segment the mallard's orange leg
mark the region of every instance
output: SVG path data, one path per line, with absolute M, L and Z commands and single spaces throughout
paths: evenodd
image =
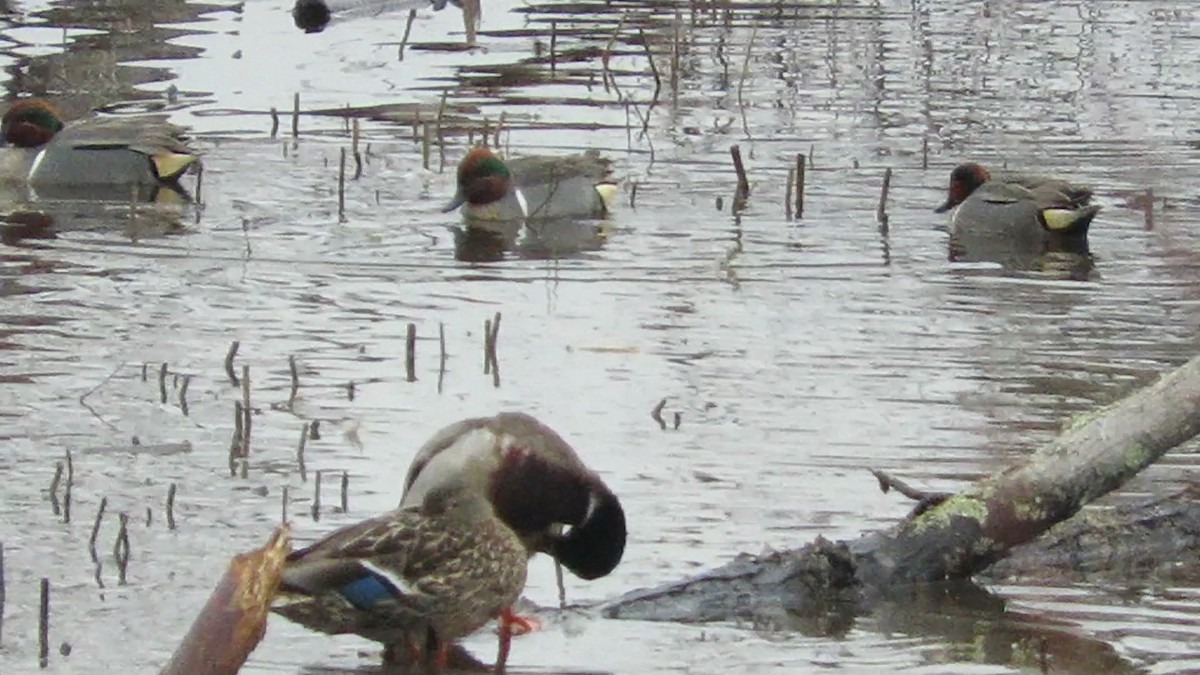
M 499 649 L 494 671 L 496 673 L 504 672 L 511 647 L 511 639 L 513 635 L 523 635 L 541 628 L 540 624 L 534 617 L 523 617 L 516 615 L 509 606 L 502 610 L 498 618 Z

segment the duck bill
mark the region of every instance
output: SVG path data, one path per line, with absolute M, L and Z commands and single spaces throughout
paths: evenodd
M 442 213 L 447 213 L 456 210 L 466 203 L 466 200 L 460 191 L 455 193 L 454 197 L 445 205 L 441 209 Z
M 957 206 L 959 202 L 957 202 L 951 197 L 950 197 L 940 206 L 934 209 L 934 213 L 943 213 L 950 210 L 956 206 Z

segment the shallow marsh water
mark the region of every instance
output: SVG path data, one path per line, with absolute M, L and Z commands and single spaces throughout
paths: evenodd
M 127 205 L 97 210 L 56 236 L 0 248 L 4 353 L 0 354 L 1 520 L 8 598 L 0 660 L 4 673 L 37 671 L 37 579 L 49 576 L 53 590 L 50 672 L 152 671 L 165 661 L 232 554 L 259 544 L 279 517 L 284 486 L 300 541 L 393 506 L 412 451 L 443 423 L 502 409 L 528 409 L 564 434 L 622 497 L 632 527 L 625 563 L 599 582 L 568 581 L 569 598 L 580 603 L 680 578 L 750 552 L 889 526 L 910 506 L 878 491 L 866 467 L 883 468 L 931 489 L 950 489 L 1020 459 L 1076 414 L 1095 409 L 1195 354 L 1200 344 L 1200 168 L 1194 91 L 1200 71 L 1200 9 L 1189 2 L 869 2 L 808 3 L 492 2 L 485 5 L 476 50 L 423 49 L 421 43 L 462 42 L 461 14 L 420 9 L 402 62 L 396 59 L 407 11 L 338 20 L 316 36 L 296 31 L 283 0 L 237 3 L 127 2 L 93 15 L 70 3 L 23 2 L 2 35 L 10 90 L 65 92 L 84 109 L 100 102 L 163 110 L 193 129 L 206 158 L 200 209 L 156 212 L 175 227 L 131 225 Z M 500 141 L 514 154 L 601 148 L 626 180 L 606 238 L 568 251 L 530 243 L 483 264 L 456 245 L 457 218 L 439 213 L 468 138 L 452 134 L 427 171 L 409 123 L 363 120 L 364 176 L 347 184 L 345 218 L 336 211 L 338 153 L 350 143 L 343 119 L 303 115 L 299 139 L 269 139 L 267 109 L 288 110 L 297 91 L 306 110 L 419 102 L 434 112 L 448 87 L 448 100 L 480 129 L 506 117 Z M 617 622 L 572 615 L 516 642 L 512 663 L 520 672 L 1013 672 L 1039 668 L 1017 649 L 976 644 L 977 635 L 871 617 L 843 627 L 684 626 Z M 951 166 L 966 159 L 1063 174 L 1094 187 L 1106 207 L 1093 225 L 1094 268 L 1084 281 L 947 262 L 944 219 L 934 214 Z M 1140 579 L 1122 583 L 1013 584 L 991 589 L 1010 600 L 1011 626 L 1050 626 L 1112 645 L 1114 672 L 1200 669 L 1200 586 Z M 353 638 L 328 640 L 275 620 L 245 673 L 372 670 L 377 649 Z M 222 360 L 233 339 L 251 372 L 254 424 L 249 478 L 229 478 L 226 460 L 237 391 L 226 379 Z M 1191 478 L 1194 442 L 1139 476 L 1116 499 L 1175 488 Z M 320 418 L 324 436 L 306 447 L 308 470 L 326 470 L 319 522 L 308 517 L 314 481 L 302 482 L 293 456 L 303 422 Z M 784 183 L 796 153 L 812 151 L 803 219 L 786 220 Z M 53 513 L 46 489 L 66 450 L 75 457 L 70 524 Z M 501 311 L 499 387 L 482 370 L 482 324 Z M 745 210 L 733 215 L 730 144 L 744 153 L 754 191 Z M 111 553 L 118 511 L 131 515 L 128 583 L 119 585 Z M 554 603 L 552 566 L 536 559 L 526 595 L 543 606 Z M 418 325 L 417 381 L 405 381 L 403 340 L 408 322 Z M 191 376 L 185 418 L 172 375 L 161 405 L 157 369 Z M 886 167 L 894 170 L 885 233 L 875 220 L 879 187 Z M 1148 188 L 1166 202 L 1149 229 L 1134 198 Z M 95 568 L 86 549 L 100 498 L 108 498 Z M 681 427 L 661 432 L 648 413 L 663 396 Z M 170 483 L 178 484 L 175 532 L 164 527 L 163 503 Z M 649 39 L 663 86 L 654 105 L 654 83 L 637 28 Z M 302 388 L 290 411 L 288 356 L 296 356 Z M 157 6 L 154 33 L 121 18 Z M 439 390 L 438 327 L 444 325 L 449 358 Z M 678 92 L 672 92 L 670 50 L 679 32 Z M 488 659 L 494 638 L 479 634 L 467 645 Z M 340 512 L 338 480 L 349 473 L 349 512 Z M 548 62 L 551 21 L 556 29 L 554 75 Z M 605 87 L 604 49 L 618 87 Z M 1056 672 L 1090 672 L 1064 662 Z

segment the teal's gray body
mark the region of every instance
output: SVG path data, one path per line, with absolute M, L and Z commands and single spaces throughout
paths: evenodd
M 590 150 L 580 154 L 560 157 L 546 156 L 530 156 L 504 161 L 513 177 L 513 186 L 501 200 L 487 205 L 464 205 L 461 210 L 468 220 L 489 221 L 528 221 L 582 218 L 601 218 L 607 215 L 608 205 L 598 186 L 611 187 L 609 161 L 601 157 L 597 151 Z
M 1005 174 L 996 176 L 973 191 L 954 211 L 950 229 L 950 255 L 955 260 L 1008 262 L 1034 258 L 1044 253 L 1053 251 L 1086 252 L 1088 226 L 1101 207 L 1087 204 L 1091 196 L 1091 190 L 1056 179 L 1015 174 Z M 1047 210 L 1058 213 L 1060 222 L 1054 230 L 1046 225 Z
M 0 180 L 9 183 L 25 184 L 35 188 L 66 186 L 131 186 L 150 187 L 173 181 L 175 176 L 159 176 L 154 159 L 164 154 L 195 155 L 184 143 L 182 129 L 169 123 L 162 116 L 140 116 L 132 117 L 91 118 L 68 124 L 43 146 L 28 149 L 8 146 L 0 148 Z

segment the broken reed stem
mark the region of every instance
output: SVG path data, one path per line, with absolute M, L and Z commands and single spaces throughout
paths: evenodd
M 56 516 L 61 515 L 61 509 L 57 494 L 59 485 L 63 474 L 64 468 L 63 462 L 60 461 L 56 463 L 54 476 L 49 487 L 49 494 L 51 499 L 53 512 Z
M 166 379 L 168 372 L 168 364 L 164 362 L 160 366 L 159 379 L 160 401 L 163 405 L 167 403 L 168 397 L 166 383 Z
M 179 403 L 183 416 L 189 416 L 189 410 L 186 396 L 188 387 L 190 383 L 191 375 L 182 375 L 183 379 L 179 391 Z
M 66 467 L 65 486 L 65 492 L 63 502 L 63 523 L 71 523 L 71 510 L 72 498 L 73 478 L 74 474 L 73 467 L 73 460 L 71 452 L 68 449 L 65 454 L 66 456 L 65 463 Z
M 556 72 L 556 57 L 557 35 L 557 21 L 551 20 L 550 43 L 550 69 L 553 76 Z
M 172 482 L 168 489 L 166 504 L 166 518 L 168 529 L 172 531 L 176 529 L 176 523 L 174 515 L 174 507 L 177 490 L 177 484 Z
M 224 363 L 226 374 L 232 385 L 235 387 L 239 386 L 239 381 L 235 372 L 233 363 L 240 346 L 240 341 L 234 340 L 231 344 L 226 356 Z
M 119 529 L 116 541 L 114 544 L 113 555 L 118 567 L 118 585 L 125 585 L 127 582 L 127 570 L 130 554 L 130 543 L 128 533 L 128 515 L 123 512 L 119 514 Z
M 300 100 L 300 96 L 298 92 L 295 92 L 293 99 L 292 130 L 292 138 L 298 138 L 299 130 Z
M 484 328 L 484 371 L 483 369 L 484 374 L 490 373 L 491 363 L 491 347 L 490 343 L 492 332 L 490 319 L 485 319 Z
M 885 171 L 880 196 L 879 203 L 877 209 L 877 221 L 886 225 L 888 218 L 886 211 L 888 197 L 890 190 L 890 186 L 892 175 L 892 170 L 889 166 Z
M 789 167 L 785 195 L 785 216 L 788 221 L 792 220 L 793 214 L 792 199 L 796 174 L 795 168 Z
M 146 516 L 145 523 L 145 527 L 149 528 L 152 524 L 152 510 L 150 506 L 146 506 L 145 511 Z
M 652 98 L 652 102 L 657 102 L 659 96 L 661 91 L 661 78 L 655 63 L 649 41 L 642 28 L 639 27 L 638 34 L 642 42 L 650 70 L 654 80 L 655 86 Z
M 638 190 L 638 181 L 632 181 L 631 188 L 629 204 L 630 208 L 635 208 L 636 197 Z
M 289 487 L 285 485 L 282 489 L 281 504 L 281 523 L 287 524 L 288 520 Z
M 927 136 L 923 136 L 922 141 L 922 170 L 928 169 L 929 149 L 929 144 Z
M 297 462 L 301 477 L 303 482 L 307 482 L 307 473 L 305 459 L 304 455 L 307 441 L 310 431 L 310 424 L 306 421 L 302 428 L 301 434 L 297 449 Z
M 289 365 L 289 369 L 291 380 L 291 386 L 287 406 L 290 411 L 294 406 L 294 403 L 298 393 L 299 383 L 298 369 L 296 363 L 295 355 L 289 355 L 288 359 Z
M 796 176 L 795 187 L 795 218 L 803 218 L 806 164 L 804 153 L 797 154 L 795 172 Z
M 277 110 L 275 107 L 271 107 L 269 113 L 270 113 L 271 123 L 270 138 L 276 139 L 279 128 L 279 118 Z
M 243 459 L 243 474 L 245 471 L 244 466 L 248 459 L 251 443 L 252 418 L 250 400 L 250 376 L 249 365 L 242 365 L 241 385 L 242 389 L 242 411 L 243 415 L 241 451 L 241 456 Z
M 416 381 L 415 369 L 416 331 L 415 323 L 410 322 L 407 326 L 405 354 L 405 362 L 406 378 L 408 382 L 412 382 Z
M 678 430 L 681 424 L 682 417 L 682 413 L 677 411 L 673 413 L 673 429 Z
M 141 382 L 148 382 L 148 364 L 143 362 L 141 369 Z
M 660 427 L 660 429 L 666 431 L 667 425 L 662 416 L 662 412 L 667 402 L 667 398 L 663 398 L 653 407 L 651 414 L 652 419 L 658 423 Z
M 1146 188 L 1144 195 L 1144 226 L 1145 230 L 1153 230 L 1154 226 L 1154 194 L 1152 188 Z
M 344 514 L 348 512 L 348 491 L 349 479 L 347 471 L 343 470 L 341 479 L 340 492 L 340 502 L 341 510 Z
M 403 62 L 405 47 L 409 38 L 414 21 L 417 14 L 417 9 L 412 9 L 409 13 L 403 35 L 398 50 L 398 60 Z
M 352 154 L 355 164 L 355 172 L 353 180 L 359 180 L 363 173 L 363 162 L 362 155 L 359 149 L 360 139 L 360 122 L 358 118 L 352 119 Z
M 437 390 L 439 394 L 442 393 L 446 362 L 447 356 L 446 352 L 445 329 L 443 323 L 439 323 L 439 370 Z
M 318 470 L 315 471 L 314 484 L 314 495 L 311 510 L 311 515 L 314 521 L 319 520 L 321 489 L 322 472 Z
M 610 36 L 602 53 L 602 82 L 607 94 L 610 90 L 610 83 L 612 88 L 617 89 L 616 81 L 610 70 L 610 62 L 613 47 L 620 33 L 626 18 L 627 12 L 622 12 L 616 27 Z
M 350 381 L 346 383 L 346 399 L 352 401 L 354 400 L 354 380 L 350 380 Z
M 427 123 L 422 126 L 423 133 L 422 138 L 422 155 L 423 167 L 426 171 L 430 169 L 430 165 L 431 149 L 433 128 Z
M 39 667 L 44 668 L 48 667 L 49 640 L 49 599 L 50 583 L 48 578 L 43 577 L 40 582 L 39 622 L 38 627 L 39 661 Z
M 338 181 L 338 214 L 339 220 L 344 220 L 345 216 L 345 198 L 346 166 L 346 149 L 341 147 L 340 151 Z
M 730 151 L 737 179 L 737 188 L 735 197 L 735 201 L 745 201 L 749 195 L 750 187 L 744 166 L 739 145 L 732 145 Z
M 103 516 L 105 512 L 107 504 L 107 497 L 102 497 L 101 501 L 98 508 L 89 540 L 89 552 L 93 562 L 98 562 L 98 556 L 95 547 L 96 542 L 101 525 Z
M 229 465 L 231 477 L 237 476 L 238 461 L 242 454 L 241 447 L 243 436 L 243 425 L 244 415 L 241 401 L 235 401 L 234 412 L 234 428 L 232 436 L 229 454 Z

